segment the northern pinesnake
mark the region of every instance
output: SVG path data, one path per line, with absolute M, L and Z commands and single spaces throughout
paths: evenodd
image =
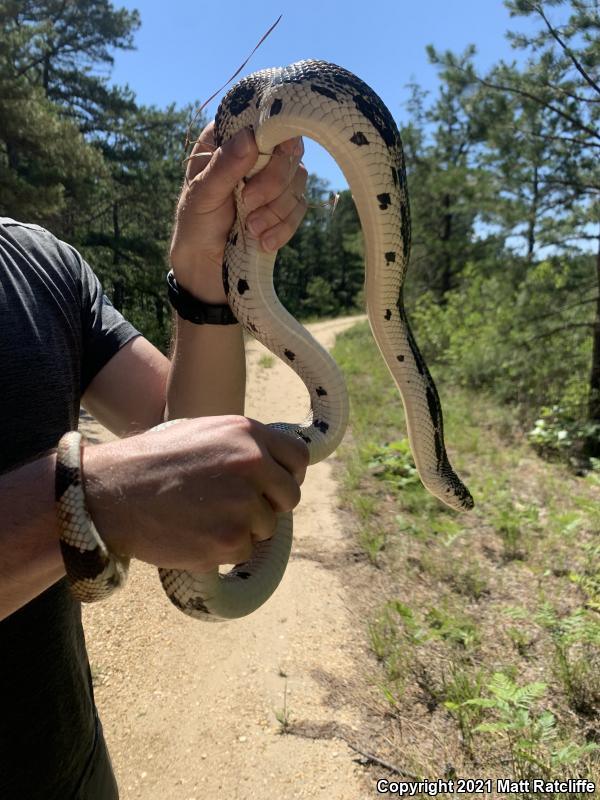
M 447 505 L 459 510 L 473 507 L 472 497 L 451 466 L 444 446 L 442 412 L 437 390 L 409 327 L 403 304 L 403 285 L 410 251 L 410 219 L 403 151 L 397 126 L 383 102 L 363 81 L 341 67 L 321 61 L 302 61 L 283 68 L 259 71 L 241 80 L 224 96 L 215 119 L 215 143 L 220 146 L 242 128 L 253 128 L 260 156 L 249 177 L 265 167 L 278 143 L 296 136 L 309 136 L 327 149 L 345 174 L 358 211 L 365 240 L 367 312 L 373 335 L 400 392 L 405 410 L 409 440 L 420 478 L 427 489 Z M 275 255 L 262 253 L 256 240 L 245 235 L 243 209 L 238 203 L 238 215 L 227 242 L 223 266 L 223 278 L 230 305 L 244 328 L 299 374 L 310 394 L 311 414 L 302 425 L 278 423 L 272 426 L 304 439 L 309 448 L 311 465 L 327 457 L 341 442 L 348 420 L 348 400 L 344 380 L 334 360 L 281 305 L 272 286 Z M 200 575 L 172 569 L 159 569 L 160 579 L 170 600 L 186 614 L 208 621 L 240 617 L 258 608 L 273 593 L 285 571 L 292 543 L 292 513 L 280 514 L 274 538 L 256 545 L 252 559 L 223 576 L 217 571 Z M 102 599 L 123 580 L 114 576 L 126 574 L 126 564 L 113 565 L 94 578 L 70 579 L 74 593 L 82 600 Z M 80 546 L 79 532 L 63 543 Z

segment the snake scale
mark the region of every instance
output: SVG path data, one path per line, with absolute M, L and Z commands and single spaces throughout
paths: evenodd
M 436 387 L 410 329 L 403 303 L 403 286 L 409 258 L 411 227 L 403 151 L 398 129 L 388 109 L 371 88 L 349 71 L 327 62 L 307 60 L 286 67 L 259 71 L 241 80 L 224 96 L 215 118 L 215 140 L 218 147 L 244 127 L 253 129 L 260 155 L 249 177 L 266 166 L 276 145 L 298 135 L 315 139 L 333 156 L 346 177 L 357 208 L 365 240 L 367 313 L 374 338 L 399 390 L 404 406 L 411 452 L 424 487 L 453 509 L 466 510 L 473 506 L 471 495 L 451 466 L 444 445 L 442 411 Z M 223 263 L 223 280 L 234 314 L 247 331 L 294 370 L 309 390 L 311 413 L 302 424 L 275 423 L 271 426 L 303 439 L 309 448 L 311 465 L 333 453 L 343 437 L 348 419 L 348 399 L 343 376 L 332 358 L 282 306 L 275 293 L 272 278 L 276 254 L 261 253 L 255 240 L 244 235 L 244 209 L 239 202 L 237 219 L 229 235 Z M 217 572 L 199 575 L 172 569 L 159 569 L 160 579 L 170 600 L 186 614 L 208 621 L 240 617 L 258 608 L 275 590 L 285 571 L 292 543 L 292 513 L 280 514 L 273 539 L 256 544 L 251 560 L 224 575 Z M 69 571 L 73 590 L 81 600 L 101 599 L 123 581 L 127 566 L 109 553 L 103 554 L 97 576 L 77 569 L 77 550 L 89 560 L 99 550 L 98 536 L 82 545 L 81 524 L 75 521 L 72 532 L 63 533 L 63 551 L 68 550 L 74 563 Z M 58 500 L 59 505 L 71 503 L 66 490 Z M 81 509 L 70 518 L 81 519 Z

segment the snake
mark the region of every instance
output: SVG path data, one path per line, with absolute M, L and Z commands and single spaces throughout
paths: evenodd
M 246 180 L 266 166 L 278 144 L 300 135 L 313 139 L 331 154 L 346 178 L 357 210 L 365 242 L 365 291 L 368 321 L 375 341 L 397 387 L 404 407 L 408 438 L 415 465 L 424 487 L 446 505 L 460 512 L 474 507 L 473 497 L 451 465 L 446 451 L 442 409 L 435 383 L 413 336 L 404 306 L 404 285 L 410 253 L 411 229 L 405 162 L 400 135 L 391 113 L 376 93 L 356 75 L 337 65 L 318 60 L 303 60 L 285 67 L 260 70 L 238 81 L 223 98 L 215 116 L 215 143 L 218 148 L 246 127 L 253 131 L 260 156 Z M 272 423 L 268 426 L 305 441 L 313 465 L 334 452 L 344 436 L 349 418 L 349 400 L 344 378 L 334 359 L 280 303 L 272 283 L 276 254 L 262 252 L 256 239 L 247 236 L 240 186 L 236 191 L 236 219 L 227 239 L 222 268 L 223 282 L 232 311 L 245 330 L 298 374 L 310 396 L 310 413 L 302 423 Z M 211 622 L 242 617 L 258 609 L 272 594 L 282 579 L 290 556 L 293 534 L 293 513 L 279 513 L 274 537 L 255 544 L 250 560 L 228 571 L 196 574 L 182 570 L 158 568 L 161 584 L 172 603 L 188 616 Z M 104 598 L 125 580 L 128 564 L 107 551 L 100 554 L 101 540 L 94 529 L 86 539 L 81 530 L 94 525 L 82 523 L 83 510 L 71 511 L 68 519 L 77 521 L 63 528 L 61 546 L 70 553 L 71 568 L 66 570 L 76 597 L 86 601 Z M 82 493 L 68 492 L 68 475 L 57 498 L 59 508 L 74 504 Z M 98 563 L 95 576 L 76 566 L 83 557 Z

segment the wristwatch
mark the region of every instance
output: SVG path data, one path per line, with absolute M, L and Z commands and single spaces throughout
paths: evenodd
M 211 304 L 200 300 L 178 285 L 172 269 L 167 273 L 167 280 L 169 301 L 180 317 L 195 324 L 224 325 L 236 324 L 238 322 L 229 304 Z

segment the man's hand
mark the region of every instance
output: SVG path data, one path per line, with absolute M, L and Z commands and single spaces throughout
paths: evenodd
M 87 503 L 91 516 L 108 548 L 115 553 L 134 557 L 161 567 L 203 572 L 222 564 L 242 563 L 250 557 L 254 541 L 269 539 L 276 529 L 276 513 L 292 510 L 298 503 L 308 461 L 308 450 L 302 441 L 241 416 L 221 416 L 186 420 L 160 430 L 101 445 L 86 448 L 82 457 Z
M 258 151 L 252 132 L 245 129 L 214 151 L 214 123 L 211 122 L 203 131 L 193 149 L 188 165 L 185 183 L 178 203 L 175 226 L 171 247 L 171 261 L 177 281 L 187 290 L 206 302 L 225 303 L 226 299 L 222 284 L 221 269 L 226 240 L 235 218 L 234 189 L 256 163 Z M 272 252 L 286 244 L 296 231 L 307 209 L 303 195 L 308 173 L 301 163 L 303 152 L 302 139 L 296 138 L 283 143 L 276 148 L 268 165 L 248 181 L 241 195 L 247 213 L 247 233 L 260 241 L 261 248 L 266 252 Z

